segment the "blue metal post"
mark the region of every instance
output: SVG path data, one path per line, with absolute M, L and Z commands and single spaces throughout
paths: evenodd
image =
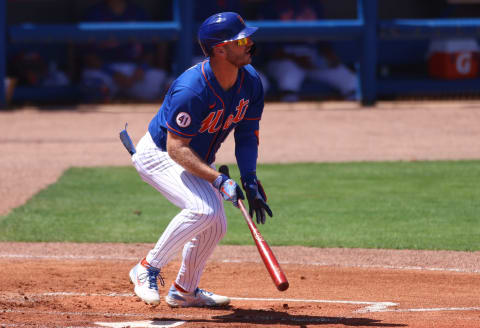
M 364 23 L 364 30 L 362 42 L 363 46 L 360 64 L 360 87 L 362 103 L 365 106 L 371 106 L 375 104 L 377 96 L 377 81 L 376 77 L 377 55 L 377 15 L 378 7 L 377 0 L 358 0 L 358 16 Z
M 6 75 L 7 48 L 6 39 L 7 28 L 6 13 L 6 0 L 0 0 L 0 108 L 5 108 L 7 104 L 6 99 L 5 81 Z
M 188 0 L 175 0 L 174 7 L 174 20 L 179 22 L 180 28 L 179 38 L 177 42 L 177 56 L 176 56 L 174 72 L 177 76 L 180 74 L 186 69 L 192 65 L 193 49 L 193 31 L 195 24 L 194 25 L 193 13 L 194 1 Z

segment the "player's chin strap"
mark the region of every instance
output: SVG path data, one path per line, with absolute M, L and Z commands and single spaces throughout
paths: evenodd
M 249 53 L 252 57 L 255 53 L 256 49 L 256 45 L 257 44 L 253 43 L 249 51 Z

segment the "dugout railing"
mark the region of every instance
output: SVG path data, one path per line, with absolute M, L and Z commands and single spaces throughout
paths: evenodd
M 251 21 L 250 24 L 261 27 L 255 36 L 259 41 L 316 39 L 321 40 L 357 40 L 360 45 L 358 67 L 359 86 L 358 95 L 364 105 L 373 105 L 380 94 L 401 94 L 450 91 L 480 91 L 480 79 L 451 81 L 411 78 L 377 78 L 378 54 L 378 44 L 380 40 L 430 39 L 436 37 L 478 37 L 480 33 L 480 19 L 414 19 L 378 20 L 378 0 L 357 0 L 357 19 L 327 19 L 319 21 L 305 22 Z M 172 41 L 176 42 L 175 72 L 179 73 L 191 64 L 193 55 L 193 42 L 197 26 L 193 22 L 193 0 L 173 0 L 173 20 L 168 22 L 118 23 L 37 24 L 24 24 L 7 26 L 7 0 L 0 0 L 0 90 L 5 90 L 7 47 L 9 43 L 63 43 L 67 42 L 80 43 L 114 38 L 118 41 L 133 39 L 151 42 L 160 41 Z M 19 86 L 13 96 L 25 99 L 38 97 L 52 97 L 68 90 L 41 90 L 23 89 Z M 6 92 L 0 92 L 0 107 L 6 107 Z

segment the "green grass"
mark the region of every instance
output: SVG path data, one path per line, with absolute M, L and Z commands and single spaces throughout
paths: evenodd
M 259 228 L 271 245 L 302 245 L 316 247 L 343 247 L 416 249 L 480 250 L 480 161 L 443 161 L 439 162 L 403 162 L 260 165 L 257 173 L 266 189 L 274 216 Z M 178 212 L 177 208 L 165 200 L 163 196 L 141 180 L 133 168 L 109 168 L 73 168 L 66 171 L 58 182 L 41 191 L 25 204 L 0 219 L 0 241 L 131 242 L 155 242 L 172 217 Z M 222 244 L 253 244 L 249 231 L 238 209 L 226 202 L 229 229 Z M 232 176 L 238 181 L 238 171 L 231 165 Z

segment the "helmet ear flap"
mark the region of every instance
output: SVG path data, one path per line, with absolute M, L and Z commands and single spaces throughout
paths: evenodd
M 207 44 L 203 42 L 199 39 L 198 38 L 198 42 L 205 57 L 210 57 L 213 53 L 213 47 L 209 47 L 208 44 Z
M 205 57 L 208 57 L 210 55 L 207 50 L 204 44 L 199 40 L 198 41 L 198 42 Z

